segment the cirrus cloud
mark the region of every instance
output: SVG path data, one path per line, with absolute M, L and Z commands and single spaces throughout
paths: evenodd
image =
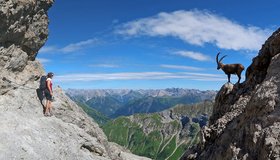
M 91 67 L 95 67 L 108 68 L 118 68 L 121 66 L 114 64 L 92 64 L 88 66 Z
M 57 81 L 64 82 L 75 82 L 96 81 L 117 80 L 155 80 L 174 79 L 185 79 L 189 80 L 206 81 L 222 81 L 226 80 L 225 76 L 224 75 L 216 74 L 196 73 L 188 72 L 181 72 L 177 73 L 169 72 L 120 72 L 118 73 L 89 73 L 85 74 L 81 73 L 73 74 L 60 75 L 56 76 Z
M 42 58 L 36 58 L 39 62 L 44 64 L 50 62 L 52 61 L 50 59 Z
M 99 40 L 95 39 L 89 39 L 87 40 L 86 40 L 74 43 L 69 44 L 63 47 L 59 47 L 61 48 L 54 46 L 45 46 L 41 48 L 39 52 L 42 53 L 52 53 L 56 52 L 67 53 L 75 52 L 81 50 L 95 45 L 99 43 Z
M 203 70 L 205 69 L 191 66 L 189 66 L 175 65 L 163 64 L 159 66 L 163 68 L 176 69 L 185 70 L 189 70 L 196 71 Z
M 204 54 L 198 52 L 186 51 L 178 51 L 174 53 L 173 54 L 189 58 L 199 61 L 210 61 L 211 59 L 210 57 Z
M 163 12 L 151 17 L 144 18 L 126 23 L 121 25 L 116 28 L 115 32 L 122 35 L 129 36 L 139 36 L 143 35 L 150 36 L 170 36 L 178 38 L 189 44 L 201 46 L 207 43 L 213 44 L 222 49 L 242 50 L 246 50 L 253 51 L 260 49 L 259 48 L 266 39 L 271 32 L 269 29 L 263 29 L 258 27 L 252 26 L 244 26 L 228 19 L 222 16 L 206 11 L 194 10 L 190 11 L 181 10 L 169 13 Z

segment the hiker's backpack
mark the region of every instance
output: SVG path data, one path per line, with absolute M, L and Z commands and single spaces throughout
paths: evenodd
M 39 88 L 42 90 L 48 89 L 47 88 L 46 84 L 47 76 L 43 75 L 44 76 L 41 76 L 40 80 L 40 84 Z

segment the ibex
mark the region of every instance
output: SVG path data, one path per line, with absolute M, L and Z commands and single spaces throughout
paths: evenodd
M 218 71 L 221 68 L 228 77 L 228 82 L 230 82 L 230 78 L 231 74 L 236 74 L 238 77 L 238 83 L 240 83 L 241 75 L 242 71 L 244 70 L 244 66 L 241 64 L 223 64 L 222 61 L 224 57 L 225 59 L 226 55 L 224 56 L 219 60 L 218 61 L 218 57 L 220 53 L 220 52 L 216 55 L 217 69 Z

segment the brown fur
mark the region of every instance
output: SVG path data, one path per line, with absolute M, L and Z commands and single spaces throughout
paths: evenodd
M 220 53 L 221 52 L 219 52 L 216 57 L 217 65 L 218 65 L 217 68 L 219 71 L 220 67 L 228 77 L 228 82 L 230 82 L 230 78 L 231 74 L 236 74 L 238 77 L 238 83 L 240 83 L 241 75 L 242 71 L 244 70 L 244 66 L 243 65 L 238 63 L 239 64 L 224 64 L 221 62 L 222 60 L 225 56 L 224 56 L 219 60 L 218 61 L 218 57 Z

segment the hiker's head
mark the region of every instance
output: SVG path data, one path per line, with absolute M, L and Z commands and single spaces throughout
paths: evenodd
M 54 74 L 55 73 L 49 72 L 47 75 L 48 78 L 53 78 Z

